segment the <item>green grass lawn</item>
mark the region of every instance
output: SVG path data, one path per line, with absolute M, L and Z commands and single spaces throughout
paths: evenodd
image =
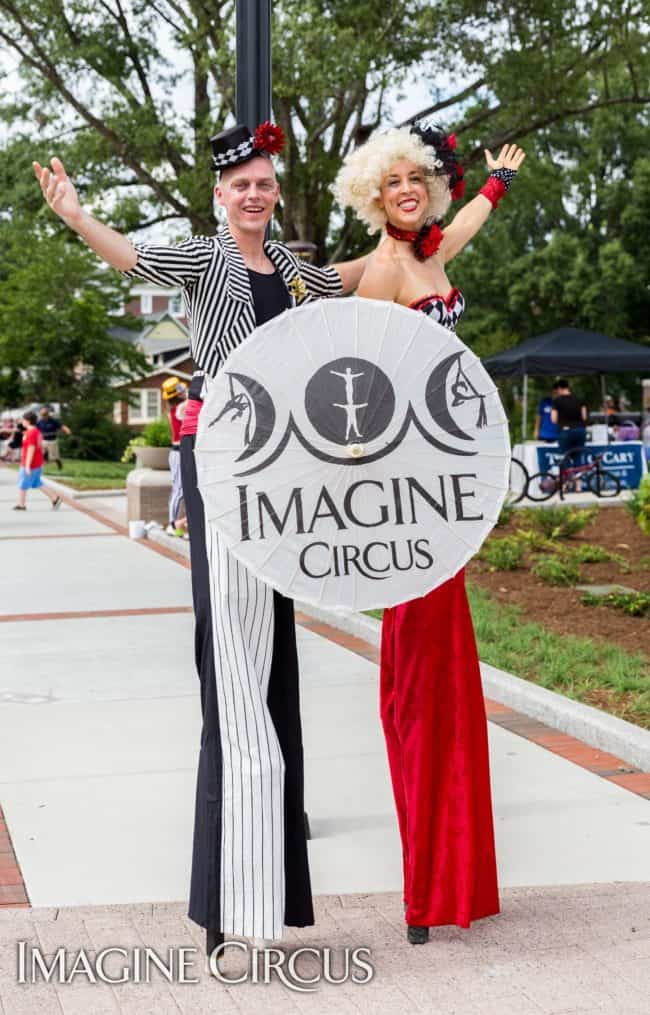
M 105 461 L 86 461 L 74 459 L 64 458 L 61 471 L 55 464 L 46 464 L 43 474 L 61 482 L 74 489 L 82 490 L 97 489 L 112 489 L 125 488 L 127 474 L 134 467 L 135 463 L 126 463 Z
M 537 623 L 522 622 L 519 608 L 497 603 L 483 590 L 468 585 L 468 592 L 480 657 L 482 661 L 579 701 L 596 706 L 650 730 L 650 675 L 647 671 L 647 659 L 614 646 L 576 636 L 558 636 Z M 367 611 L 375 617 L 381 617 L 381 611 Z

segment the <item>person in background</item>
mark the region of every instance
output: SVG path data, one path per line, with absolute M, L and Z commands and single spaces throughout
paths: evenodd
M 7 444 L 5 457 L 8 462 L 14 462 L 19 460 L 22 446 L 23 437 L 25 432 L 25 428 L 21 420 L 16 420 L 13 431 L 9 439 Z
M 534 432 L 534 439 L 550 443 L 556 442 L 558 434 L 558 428 L 551 418 L 553 400 L 556 396 L 558 388 L 557 382 L 552 385 L 551 396 L 546 396 L 541 399 L 538 405 L 537 413 Z
M 610 395 L 606 395 L 603 404 L 603 412 L 606 417 L 615 416 L 619 411 L 616 399 Z
M 2 417 L 2 421 L 0 424 L 0 459 L 5 460 L 9 460 L 9 442 L 13 435 L 15 428 L 15 424 L 13 419 L 10 415 L 5 413 Z
M 180 462 L 180 452 L 181 430 L 188 394 L 187 385 L 174 376 L 166 379 L 162 385 L 162 397 L 169 407 L 169 416 L 172 435 L 172 444 L 169 456 L 169 464 L 172 481 L 172 486 L 169 501 L 167 533 L 171 535 L 184 535 L 183 527 L 179 524 L 181 503 L 183 496 Z
M 71 431 L 68 427 L 62 424 L 60 420 L 50 415 L 50 407 L 44 404 L 39 411 L 39 417 L 36 424 L 43 438 L 44 453 L 45 459 L 48 463 L 56 462 L 58 470 L 61 471 L 63 467 L 58 444 L 58 435 L 59 431 L 66 435 L 70 435 Z
M 53 509 L 57 509 L 61 502 L 61 497 L 56 495 L 43 485 L 42 476 L 42 469 L 44 461 L 42 434 L 37 427 L 37 416 L 35 412 L 29 411 L 24 414 L 22 422 L 25 428 L 21 451 L 21 466 L 19 470 L 18 483 L 19 494 L 18 504 L 14 506 L 14 510 L 26 511 L 26 496 L 29 489 L 41 489 L 50 500 Z
M 587 408 L 572 392 L 568 381 L 563 378 L 558 380 L 555 386 L 556 394 L 552 403 L 551 420 L 558 428 L 557 440 L 560 451 L 564 454 L 573 449 L 583 447 L 586 439 Z

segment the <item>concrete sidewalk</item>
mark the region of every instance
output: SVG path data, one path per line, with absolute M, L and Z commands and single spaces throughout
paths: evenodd
M 505 900 L 501 917 L 476 924 L 469 932 L 440 927 L 426 949 L 406 946 L 399 900 L 401 857 L 377 705 L 377 669 L 372 662 L 310 629 L 299 627 L 308 809 L 311 821 L 310 866 L 320 915 L 316 928 L 291 935 L 289 942 L 371 945 L 378 977 L 369 986 L 322 986 L 317 995 L 297 994 L 277 984 L 258 991 L 252 985 L 226 988 L 218 984 L 107 987 L 71 985 L 18 988 L 15 983 L 15 940 L 39 940 L 46 950 L 127 946 L 133 940 L 156 948 L 161 942 L 202 945 L 202 932 L 185 918 L 200 719 L 197 678 L 193 668 L 190 581 L 187 569 L 67 503 L 54 513 L 43 495 L 30 494 L 27 513 L 13 512 L 15 474 L 0 468 L 0 629 L 3 649 L 0 688 L 0 801 L 30 909 L 0 908 L 1 996 L 4 1011 L 125 1012 L 288 1010 L 393 1012 L 398 1009 L 474 1013 L 599 1011 L 635 1015 L 647 1010 L 647 960 L 650 956 L 650 802 L 497 724 L 489 724 L 499 874 Z M 5 880 L 0 852 L 0 900 L 20 901 Z M 110 507 L 84 500 L 116 522 L 121 506 L 115 497 Z

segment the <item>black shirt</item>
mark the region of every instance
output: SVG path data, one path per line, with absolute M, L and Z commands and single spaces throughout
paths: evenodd
M 552 407 L 557 410 L 558 416 L 558 426 L 561 428 L 571 428 L 584 427 L 584 422 L 581 411 L 582 404 L 578 398 L 572 394 L 557 396 L 552 403 Z
M 270 274 L 259 273 L 248 269 L 255 311 L 256 326 L 260 326 L 289 308 L 291 304 L 289 294 L 282 277 L 277 271 Z

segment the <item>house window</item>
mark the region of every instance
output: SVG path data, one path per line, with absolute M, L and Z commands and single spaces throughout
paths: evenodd
M 122 420 L 122 401 L 115 401 L 113 407 L 113 419 L 116 424 L 121 424 Z
M 174 316 L 179 317 L 183 315 L 183 308 L 182 293 L 177 293 L 169 296 L 168 307 L 169 313 Z
M 135 389 L 130 392 L 131 398 L 128 409 L 128 419 L 129 423 L 143 423 L 158 418 L 161 414 L 161 398 L 159 389 Z
M 144 393 L 146 397 L 146 419 L 156 419 L 160 414 L 160 391 L 156 389 L 147 389 Z
M 148 315 L 152 314 L 153 306 L 153 298 L 151 293 L 143 293 L 140 297 L 140 310 L 142 315 Z
M 128 407 L 128 423 L 134 423 L 143 422 L 142 405 L 142 390 L 131 390 Z

